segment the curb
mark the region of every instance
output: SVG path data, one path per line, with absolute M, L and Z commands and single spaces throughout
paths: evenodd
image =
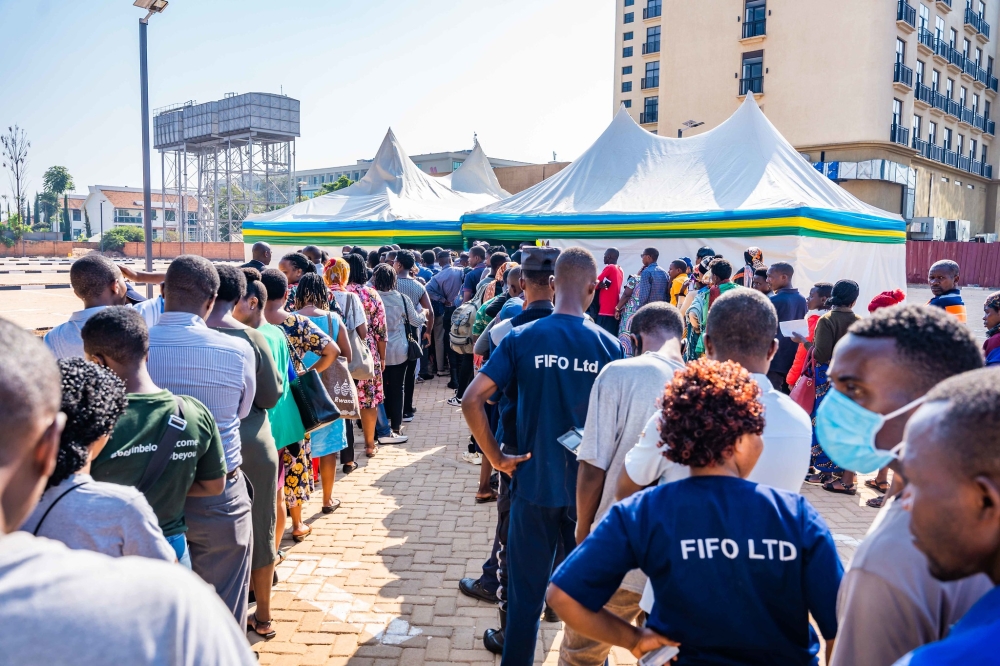
M 0 285 L 0 291 L 19 290 L 38 290 L 71 288 L 71 284 L 37 284 L 35 285 Z

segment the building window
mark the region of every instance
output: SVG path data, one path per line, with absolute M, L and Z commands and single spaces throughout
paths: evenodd
M 642 88 L 645 89 L 658 87 L 659 83 L 660 64 L 659 60 L 645 63 L 645 76 L 642 81 Z
M 457 161 L 453 161 L 452 164 L 452 169 L 453 171 L 458 169 L 458 168 L 462 166 L 463 162 Z
M 660 46 L 661 26 L 654 26 L 647 29 L 646 41 L 642 49 L 644 54 L 651 53 L 656 53 L 660 51 Z
M 902 39 L 896 38 L 896 64 L 905 64 L 905 51 L 906 43 Z
M 984 112 L 983 114 L 986 119 L 989 119 L 990 117 L 991 104 L 989 100 L 984 100 Z
M 975 63 L 977 67 L 981 67 L 982 57 L 982 50 L 979 48 L 975 48 Z
M 957 140 L 955 148 L 955 152 L 959 155 L 964 155 L 964 135 L 958 133 Z
M 165 221 L 170 222 L 174 222 L 176 219 L 176 210 L 165 210 L 164 217 Z
M 961 187 L 962 185 L 962 181 L 957 180 L 953 182 L 956 186 Z
M 932 145 L 936 145 L 937 131 L 937 123 L 932 121 L 933 122 L 929 122 L 928 128 L 928 143 Z
M 953 132 L 951 128 L 945 128 L 944 133 L 942 147 L 947 151 L 951 151 L 952 147 L 952 142 Z
M 72 212 L 72 219 L 75 223 L 81 221 L 81 211 L 78 209 L 74 209 Z
M 964 37 L 963 42 L 963 48 L 962 52 L 964 57 L 968 58 L 970 54 L 971 45 L 968 39 Z
M 142 211 L 140 210 L 114 208 L 114 222 L 117 224 L 142 224 Z
M 961 87 L 959 93 L 959 101 L 960 105 L 964 108 L 966 104 L 967 93 L 967 89 L 965 87 Z
M 932 70 L 932 76 L 931 87 L 934 92 L 939 92 L 939 83 L 940 73 L 936 70 Z
M 920 139 L 921 135 L 922 125 L 922 117 L 918 115 L 914 115 L 912 118 L 912 129 L 913 139 L 916 140 Z
M 976 139 L 970 139 L 970 144 L 969 155 L 970 159 L 975 160 L 977 155 L 978 147 L 978 143 Z
M 628 81 L 624 81 L 626 82 L 622 82 L 621 91 L 622 92 L 624 93 L 631 92 L 632 88 L 632 82 Z
M 653 123 L 658 122 L 658 96 L 653 96 L 644 98 L 644 110 L 640 118 L 640 123 Z
M 633 39 L 634 32 L 630 31 L 628 32 L 623 33 L 623 41 L 629 41 Z
M 634 21 L 634 12 L 629 12 L 624 14 L 624 23 L 626 24 L 633 23 Z
M 974 114 L 978 114 L 979 104 L 979 95 L 973 92 L 972 97 L 972 110 Z
M 647 0 L 647 5 L 643 12 L 643 19 L 649 19 L 661 16 L 662 12 L 662 0 Z
M 916 82 L 918 86 L 923 84 L 925 62 L 918 60 L 916 64 Z
M 988 146 L 984 144 L 981 150 L 981 160 L 984 164 L 988 162 Z
M 740 83 L 740 95 L 744 95 L 750 92 L 757 94 L 763 93 L 763 51 L 755 51 L 742 54 L 742 77 Z
M 949 28 L 949 44 L 952 48 L 956 48 L 957 44 L 957 31 L 953 28 Z
M 921 3 L 919 13 L 919 27 L 921 31 L 929 30 L 929 8 L 925 5 Z
M 944 38 L 945 23 L 942 17 L 936 15 L 935 20 L 935 38 L 941 40 Z
M 745 0 L 745 8 L 743 32 L 743 38 L 747 38 L 766 35 L 766 4 L 765 0 Z
M 622 57 L 625 58 L 631 57 L 633 54 L 633 47 L 631 46 L 627 46 L 629 47 L 624 47 L 622 53 Z
M 625 108 L 631 108 L 632 104 L 630 99 L 627 99 L 623 100 L 623 105 L 624 103 Z
M 953 95 L 954 81 L 950 78 L 946 80 L 946 86 L 945 95 L 949 100 L 953 99 Z
M 630 75 L 632 72 L 632 66 L 626 66 L 622 67 L 622 75 Z
M 634 0 L 624 0 L 624 6 L 626 7 L 633 6 L 634 4 Z
M 981 17 L 985 15 L 986 7 L 985 8 L 985 4 L 982 0 L 978 2 L 978 7 L 979 11 L 978 12 Z
M 987 59 L 987 71 L 988 75 L 992 75 L 994 63 L 994 59 L 992 56 L 988 56 Z

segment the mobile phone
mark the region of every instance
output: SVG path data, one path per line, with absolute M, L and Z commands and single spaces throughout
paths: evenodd
M 638 661 L 638 666 L 663 666 L 672 660 L 679 653 L 679 649 L 674 646 L 665 646 L 655 650 L 648 652 L 641 657 Z
M 557 438 L 557 441 L 567 449 L 575 454 L 577 453 L 577 450 L 581 443 L 584 432 L 582 428 L 574 428 L 563 435 Z

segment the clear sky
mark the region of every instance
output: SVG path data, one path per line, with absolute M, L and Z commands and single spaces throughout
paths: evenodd
M 373 155 L 390 125 L 406 150 L 411 154 L 471 148 L 474 131 L 489 156 L 533 162 L 572 160 L 588 147 L 612 118 L 614 4 L 609 0 L 172 0 L 165 12 L 152 18 L 149 27 L 150 108 L 192 100 L 203 102 L 222 98 L 226 92 L 280 92 L 301 100 L 301 137 L 297 143 L 297 167 L 303 169 L 347 164 Z M 74 177 L 78 193 L 95 184 L 141 186 L 141 133 L 138 60 L 138 19 L 144 14 L 128 0 L 0 0 L 0 26 L 4 26 L 0 58 L 0 127 L 19 124 L 31 139 L 29 193 L 42 189 L 42 172 L 51 165 L 65 165 Z M 153 187 L 160 181 L 158 153 L 153 152 Z M 0 193 L 10 193 L 6 174 L 0 176 Z

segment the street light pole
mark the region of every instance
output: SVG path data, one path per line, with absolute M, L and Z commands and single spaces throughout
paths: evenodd
M 103 247 L 104 243 L 103 234 L 103 201 L 99 201 L 100 213 L 100 234 L 101 238 L 100 243 L 100 251 L 103 255 Z
M 151 179 L 150 158 L 148 90 L 147 51 L 147 27 L 149 15 L 145 17 L 140 20 L 139 32 L 140 36 L 140 67 L 141 89 L 142 140 L 143 160 L 143 220 L 145 251 L 145 271 L 152 272 L 152 231 L 151 208 Z M 147 298 L 152 298 L 153 294 L 152 284 L 146 284 Z

